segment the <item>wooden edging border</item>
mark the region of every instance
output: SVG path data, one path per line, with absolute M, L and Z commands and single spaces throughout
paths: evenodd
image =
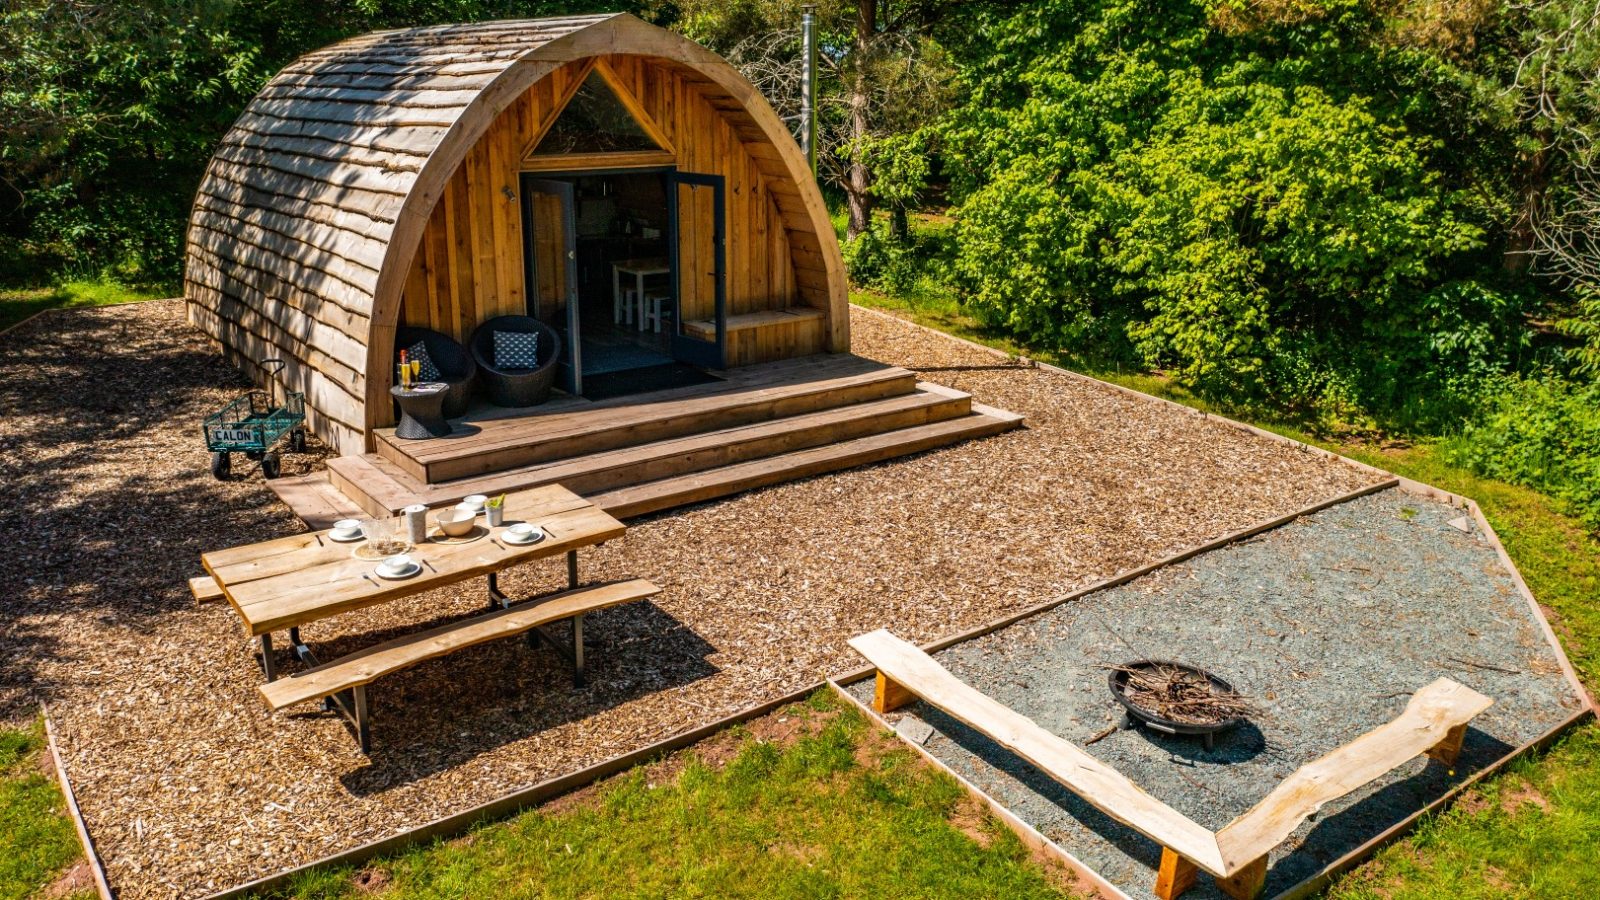
M 150 302 L 160 302 L 185 299 L 182 297 L 174 298 L 150 298 L 79 307 L 49 307 L 37 311 L 5 328 L 0 330 L 0 338 L 49 314 L 69 312 L 80 310 L 132 305 Z
M 1206 543 L 1114 575 L 1050 600 L 1033 605 L 986 624 L 945 636 L 919 646 L 930 655 L 954 645 L 994 632 L 1023 620 L 1103 590 L 1117 587 L 1171 565 L 1181 563 L 1199 555 L 1220 549 L 1282 526 L 1303 517 L 1352 500 L 1399 486 L 1398 478 L 1391 477 L 1384 481 L 1359 488 L 1333 498 L 1316 502 L 1292 512 L 1230 533 Z M 870 664 L 831 676 L 827 682 L 839 687 L 850 685 L 872 674 L 876 670 Z
M 53 307 L 40 310 L 5 328 L 0 330 L 0 338 L 27 325 L 43 317 L 48 314 L 60 311 L 60 307 Z
M 41 703 L 41 714 L 43 718 L 47 740 L 47 749 L 51 756 L 68 814 L 71 819 L 93 879 L 98 896 L 103 900 L 114 900 L 101 861 L 91 838 L 69 778 L 65 761 L 58 745 L 47 707 Z
M 604 778 L 701 741 L 727 728 L 803 700 L 821 687 L 823 683 L 817 682 L 714 721 L 575 771 L 543 781 L 463 811 L 444 816 L 418 827 L 352 848 L 209 895 L 206 900 L 243 897 L 255 892 L 282 886 L 301 874 L 315 868 L 331 865 L 353 865 L 383 854 L 435 839 L 462 834 L 478 824 L 503 818 Z

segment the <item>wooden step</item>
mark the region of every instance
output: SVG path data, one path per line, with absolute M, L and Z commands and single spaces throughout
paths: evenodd
M 369 501 L 361 504 L 376 514 L 392 514 L 411 502 L 436 507 L 454 504 L 468 494 L 496 494 L 555 482 L 581 494 L 591 494 L 856 438 L 969 415 L 972 407 L 970 395 L 934 384 L 922 384 L 910 394 L 784 418 L 520 468 L 472 479 L 425 486 L 382 457 L 368 455 L 360 463 L 330 462 L 330 468 L 340 469 L 347 491 L 365 493 Z
M 784 370 L 777 382 L 735 382 L 700 390 L 664 392 L 558 412 L 472 422 L 456 437 L 410 442 L 393 436 L 392 431 L 378 432 L 378 454 L 422 483 L 442 483 L 535 464 L 586 455 L 908 394 L 916 389 L 916 374 L 896 367 L 864 365 L 850 357 L 851 363 L 818 363 L 808 378 L 803 371 Z
M 993 435 L 1021 426 L 1023 416 L 973 403 L 971 415 L 883 433 L 624 488 L 586 497 L 617 518 L 630 518 L 789 481 L 917 453 L 974 438 Z
M 379 465 L 383 460 L 375 454 L 329 458 L 326 462 L 328 476 L 331 484 L 368 515 L 382 517 L 395 515 L 406 506 L 417 502 L 415 491 L 403 485 Z
M 648 581 L 638 579 L 584 587 L 446 624 L 381 643 L 342 658 L 262 685 L 259 690 L 269 706 L 276 710 L 295 703 L 318 698 L 369 683 L 385 675 L 481 643 L 519 634 L 549 623 L 660 594 L 660 588 Z
M 299 476 L 283 477 L 266 481 L 267 486 L 312 530 L 326 530 L 339 520 L 360 515 L 361 509 L 343 493 L 333 485 L 327 473 L 319 471 Z

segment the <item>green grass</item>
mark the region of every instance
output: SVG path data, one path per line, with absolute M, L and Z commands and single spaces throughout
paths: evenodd
M 74 308 L 111 305 L 176 296 L 176 290 L 166 286 L 132 287 L 105 281 L 64 281 L 46 286 L 0 287 L 0 332 L 40 312 L 51 309 Z
M 785 744 L 758 739 L 742 729 L 724 738 L 737 742 L 733 757 L 724 764 L 709 764 L 692 753 L 677 775 L 663 778 L 661 769 L 641 768 L 597 787 L 591 795 L 553 812 L 532 811 L 467 835 L 373 862 L 363 870 L 331 869 L 304 878 L 283 896 L 312 900 L 365 896 L 358 879 L 388 884 L 379 895 L 410 898 L 505 897 L 934 897 L 1057 898 L 1063 895 L 1016 837 L 997 821 L 972 815 L 972 804 L 956 781 L 927 767 L 912 753 L 825 690 L 779 714 L 811 723 L 797 740 Z M 965 812 L 971 834 L 951 823 Z
M 60 872 L 78 858 L 80 852 L 74 828 L 64 814 L 64 802 L 54 780 L 44 774 L 41 758 L 46 745 L 41 718 L 27 728 L 0 728 L 0 900 L 20 900 L 31 896 L 52 882 Z

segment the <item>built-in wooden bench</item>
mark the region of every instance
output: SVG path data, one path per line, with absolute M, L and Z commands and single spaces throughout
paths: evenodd
M 808 307 L 791 307 L 786 309 L 758 311 L 728 316 L 726 321 L 727 341 L 727 365 L 732 366 L 747 365 L 818 352 L 822 349 L 826 317 L 822 310 Z M 685 320 L 683 327 L 686 336 L 705 341 L 716 341 L 716 326 L 713 319 Z
M 883 630 L 852 638 L 848 643 L 878 669 L 873 708 L 882 713 L 920 698 L 1011 750 L 1112 818 L 1136 830 L 1163 847 L 1155 892 L 1163 900 L 1171 900 L 1192 886 L 1201 868 L 1215 877 L 1219 888 L 1232 897 L 1251 900 L 1263 892 L 1268 854 L 1321 806 L 1366 784 L 1422 753 L 1449 765 L 1459 755 L 1468 722 L 1492 704 L 1494 700 L 1449 679 L 1439 679 L 1415 693 L 1400 716 L 1299 769 L 1261 801 L 1215 834 L 1148 794 L 1119 772 L 1029 719 L 962 682 L 923 651 Z
M 336 660 L 261 685 L 260 690 L 270 708 L 277 710 L 304 701 L 326 698 L 345 699 L 338 696 L 350 692 L 348 711 L 355 724 L 363 753 L 370 751 L 369 717 L 365 687 L 378 678 L 477 644 L 521 634 L 561 620 L 572 619 L 574 624 L 571 648 L 566 648 L 580 683 L 583 669 L 582 616 L 591 612 L 657 595 L 661 589 L 649 581 L 636 579 L 574 589 L 386 641 Z

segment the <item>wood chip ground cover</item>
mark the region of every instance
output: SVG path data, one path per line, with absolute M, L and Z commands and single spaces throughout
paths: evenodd
M 227 484 L 211 480 L 197 423 L 246 385 L 185 322 L 181 303 L 157 302 L 53 315 L 0 337 L 0 527 L 16 538 L 0 561 L 8 590 L 0 648 L 0 716 L 48 701 L 81 805 L 121 897 L 196 896 L 349 848 L 671 736 L 856 665 L 844 639 L 884 625 L 917 642 L 982 624 L 1095 581 L 1373 482 L 1374 476 L 1191 414 L 1020 365 L 876 315 L 855 313 L 855 350 L 1029 417 L 1027 429 L 902 460 L 774 488 L 640 522 L 625 539 L 583 557 L 585 578 L 647 576 L 666 589 L 657 600 L 593 615 L 590 687 L 576 692 L 552 651 L 508 640 L 388 677 L 373 688 L 374 755 L 362 757 L 341 720 L 310 706 L 274 716 L 260 703 L 249 643 L 226 607 L 195 607 L 185 587 L 202 551 L 303 530 L 253 471 Z M 482 607 L 481 587 L 472 584 L 307 627 L 303 635 L 327 657 Z M 501 578 L 509 592 L 553 590 L 564 575 L 554 561 Z M 286 474 L 317 465 L 314 456 L 286 458 Z

